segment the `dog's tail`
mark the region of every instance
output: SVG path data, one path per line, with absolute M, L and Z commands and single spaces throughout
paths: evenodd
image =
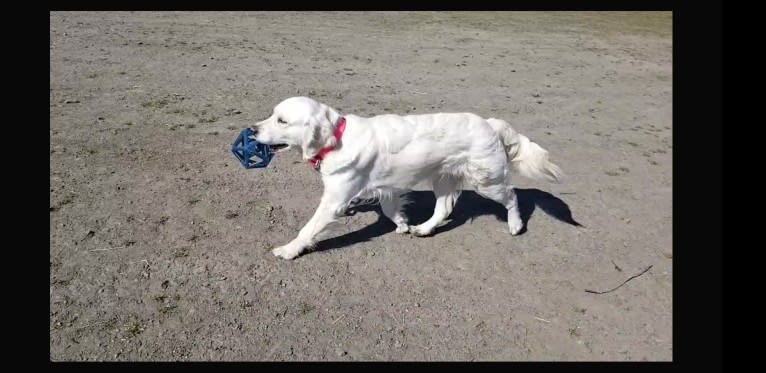
M 498 134 L 508 156 L 508 160 L 512 167 L 522 175 L 529 178 L 548 181 L 557 183 L 561 182 L 564 175 L 561 169 L 556 165 L 549 161 L 548 156 L 548 152 L 537 144 L 533 142 L 527 137 L 519 133 L 511 127 L 509 123 L 501 119 L 491 118 L 486 120 L 490 125 Z

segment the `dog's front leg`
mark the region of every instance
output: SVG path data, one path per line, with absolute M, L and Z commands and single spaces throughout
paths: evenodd
M 325 190 L 320 203 L 312 218 L 301 230 L 296 238 L 286 245 L 278 247 L 272 250 L 273 255 L 286 259 L 293 259 L 306 249 L 313 245 L 317 237 L 321 235 L 331 223 L 335 222 L 337 218 L 344 208 L 359 190 L 356 183 L 345 180 L 341 182 L 325 182 Z

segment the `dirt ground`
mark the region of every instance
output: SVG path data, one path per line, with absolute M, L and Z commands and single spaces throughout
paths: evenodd
M 670 13 L 533 13 L 527 12 L 245 13 L 53 12 L 50 18 L 50 360 L 672 360 L 672 17 Z M 563 185 L 514 178 L 527 231 L 516 237 L 509 236 L 503 207 L 466 190 L 446 226 L 426 238 L 398 235 L 376 206 L 360 208 L 343 220 L 345 231 L 292 262 L 274 258 L 270 248 L 289 242 L 312 215 L 322 190 L 319 175 L 300 160 L 299 152 L 280 153 L 266 169 L 244 170 L 229 150 L 240 129 L 269 115 L 275 103 L 294 95 L 309 95 L 344 112 L 361 115 L 467 111 L 502 118 L 545 148 L 569 176 Z M 435 200 L 431 192 L 413 192 L 417 202 L 406 209 L 414 224 L 428 219 Z M 588 293 L 613 288 L 652 265 L 649 271 L 607 294 Z

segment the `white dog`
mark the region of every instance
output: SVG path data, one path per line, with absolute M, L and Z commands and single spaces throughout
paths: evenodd
M 396 232 L 424 236 L 431 234 L 450 214 L 464 186 L 470 186 L 479 194 L 508 208 L 508 226 L 513 236 L 523 228 L 513 187 L 509 182 L 509 171 L 513 168 L 527 177 L 558 182 L 562 175 L 560 168 L 549 161 L 547 151 L 516 131 L 505 121 L 493 118 L 485 119 L 470 113 L 446 113 L 415 115 L 381 115 L 368 118 L 352 115 L 342 115 L 335 109 L 306 97 L 291 97 L 278 104 L 270 117 L 254 125 L 252 129 L 256 140 L 280 151 L 293 147 L 301 148 L 304 159 L 321 173 L 324 189 L 319 206 L 310 220 L 290 243 L 272 250 L 273 254 L 285 259 L 293 259 L 316 242 L 322 233 L 328 233 L 328 226 L 345 212 L 351 201 L 371 198 L 380 202 L 383 213 L 397 225 Z M 402 212 L 402 195 L 421 182 L 433 187 L 436 199 L 433 216 L 421 225 L 410 226 Z

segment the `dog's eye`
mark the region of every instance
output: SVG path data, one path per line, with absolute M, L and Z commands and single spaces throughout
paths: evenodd
M 277 119 L 278 123 L 283 124 L 284 124 L 288 123 L 281 118 L 279 118 Z

